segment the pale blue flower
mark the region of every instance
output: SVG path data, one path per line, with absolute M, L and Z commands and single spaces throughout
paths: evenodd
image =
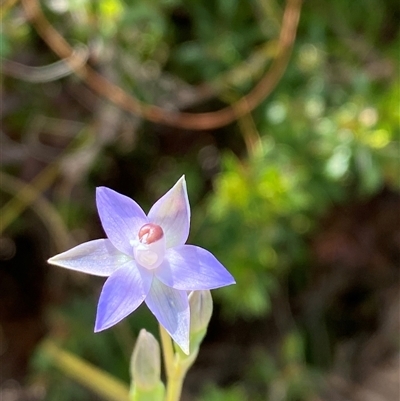
M 99 300 L 95 328 L 96 332 L 106 329 L 114 325 L 131 313 L 144 301 L 160 323 L 185 353 L 189 351 L 190 312 L 187 291 L 212 289 L 236 283 L 234 278 L 211 253 L 204 249 L 193 245 L 185 245 L 189 233 L 190 217 L 190 209 L 184 176 L 170 190 L 153 205 L 147 216 L 135 201 L 106 187 L 97 188 L 96 197 L 97 207 L 103 228 L 108 238 L 95 240 L 84 243 L 49 259 L 49 263 L 77 271 L 100 276 L 109 276 L 104 285 Z

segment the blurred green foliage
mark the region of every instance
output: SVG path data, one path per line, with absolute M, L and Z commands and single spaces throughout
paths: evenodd
M 375 104 L 358 94 L 351 94 L 344 104 L 333 105 L 328 108 L 324 105 L 333 103 L 334 91 L 321 96 L 322 87 L 308 95 L 304 93 L 290 97 L 286 94 L 278 95 L 265 107 L 266 119 L 260 123 L 260 133 L 266 132 L 262 136 L 262 152 L 243 161 L 227 151 L 223 158 L 222 171 L 215 180 L 215 190 L 209 197 L 205 212 L 209 219 L 203 223 L 200 241 L 215 250 L 220 258 L 232 271 L 238 282 L 237 286 L 219 291 L 226 299 L 232 313 L 263 315 L 270 310 L 269 296 L 278 285 L 279 278 L 289 273 L 294 266 L 307 266 L 304 241 L 315 226 L 322 214 L 331 204 L 378 192 L 385 184 L 398 185 L 398 104 L 392 88 L 385 96 L 383 106 L 379 98 Z M 385 119 L 379 120 L 378 115 L 386 115 Z M 315 77 L 310 77 L 313 86 Z
M 126 191 L 140 203 L 149 205 L 181 175 L 186 174 L 193 213 L 191 241 L 211 250 L 235 276 L 237 284 L 214 292 L 225 317 L 252 319 L 269 317 L 275 295 L 286 291 L 286 280 L 294 281 L 298 288 L 305 287 L 311 262 L 307 243 L 323 214 L 334 204 L 376 193 L 385 186 L 399 188 L 399 78 L 394 68 L 400 44 L 395 1 L 333 2 L 305 1 L 296 43 L 289 67 L 278 87 L 253 113 L 253 123 L 260 142 L 255 153 L 245 149 L 242 138 L 247 135 L 238 124 L 215 133 L 215 139 L 205 145 L 200 138 L 189 148 L 184 138 L 181 151 L 172 131 L 168 131 L 174 152 L 165 153 L 154 125 L 143 124 L 127 136 L 121 123 L 109 143 L 103 144 L 93 162 L 76 183 L 84 188 L 83 194 L 92 193 L 95 186 L 115 180 L 118 186 L 124 181 Z M 232 80 L 223 80 L 236 68 L 256 61 L 251 58 L 266 42 L 271 45 L 260 64 L 268 68 L 279 32 L 284 3 L 279 1 L 175 0 L 48 0 L 42 4 L 49 19 L 71 44 L 83 43 L 89 46 L 91 61 L 126 90 L 145 101 L 164 105 L 188 84 L 207 83 L 214 87 L 223 81 L 221 99 L 245 94 L 260 77 L 260 72 Z M 306 361 L 305 334 L 295 331 L 282 335 L 277 358 L 263 352 L 254 359 L 248 376 L 228 389 L 218 389 L 214 384 L 198 399 L 212 401 L 237 400 L 303 400 L 314 390 L 312 361 Z M 128 358 L 134 338 L 143 325 L 155 334 L 154 323 L 146 311 L 135 312 L 135 317 L 105 333 L 92 335 L 96 298 L 72 294 L 70 299 L 55 310 L 53 318 L 65 347 L 124 380 L 128 380 Z M 5 91 L 22 95 L 21 107 L 5 116 L 4 123 L 14 140 L 23 142 L 34 116 L 41 115 L 80 120 L 94 139 L 98 115 L 77 106 L 72 112 L 69 108 L 79 95 L 59 105 L 55 100 L 62 97 L 64 81 L 35 85 L 2 76 Z M 1 57 L 43 64 L 54 62 L 56 57 L 44 48 L 34 30 L 22 16 L 21 8 L 17 5 L 4 12 L 0 35 Z M 39 356 L 34 360 L 35 372 L 51 377 L 48 387 L 48 400 L 87 400 L 88 394 L 52 370 Z M 94 217 L 94 205 L 82 199 L 58 195 L 57 204 L 70 228 L 87 227 Z M 204 150 L 211 151 L 211 170 L 203 162 Z M 135 118 L 121 115 L 120 119 L 137 127 Z M 73 75 L 64 79 L 68 84 L 77 85 Z M 19 167 L 12 165 L 7 170 L 18 175 Z

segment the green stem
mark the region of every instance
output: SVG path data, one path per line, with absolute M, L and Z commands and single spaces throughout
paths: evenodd
M 129 401 L 129 388 L 123 383 L 113 377 L 81 359 L 68 351 L 60 349 L 57 345 L 48 340 L 41 345 L 40 350 L 42 358 L 49 358 L 52 365 L 57 368 L 64 374 L 92 391 L 105 400 L 112 401 Z
M 167 380 L 165 401 L 178 401 L 180 400 L 184 379 L 187 371 L 190 365 L 182 359 L 179 353 L 175 353 L 173 347 L 172 339 L 163 327 L 159 325 L 164 359 L 164 363 Z
M 160 323 L 159 327 L 162 346 L 162 349 L 164 361 L 165 371 L 167 378 L 171 377 L 175 357 L 173 348 L 172 341 L 169 335 L 162 325 Z
M 179 363 L 175 363 L 172 375 L 168 377 L 166 397 L 165 401 L 178 401 L 180 400 L 183 384 L 184 379 L 186 372 Z

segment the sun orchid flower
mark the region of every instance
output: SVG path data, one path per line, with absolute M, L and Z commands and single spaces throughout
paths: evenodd
M 192 245 L 185 245 L 189 233 L 190 219 L 190 209 L 184 175 L 170 190 L 153 205 L 147 216 L 135 201 L 106 187 L 98 187 L 96 193 L 96 203 L 101 222 L 107 238 L 86 242 L 49 259 L 49 263 L 70 269 L 99 276 L 109 276 L 104 285 L 99 299 L 95 327 L 96 333 L 114 325 L 131 313 L 144 301 L 160 323 L 184 352 L 189 353 L 190 310 L 187 291 L 212 289 L 236 283 L 233 277 L 211 253 L 200 247 Z

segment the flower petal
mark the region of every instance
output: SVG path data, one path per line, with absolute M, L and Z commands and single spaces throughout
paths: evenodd
M 147 295 L 150 289 L 153 275 L 145 270 L 137 267 L 134 261 L 130 261 L 118 269 L 108 278 L 103 287 L 100 297 L 98 305 L 95 327 L 95 333 L 113 326 L 135 310 L 143 301 Z
M 130 240 L 137 240 L 138 233 L 141 227 L 148 222 L 146 215 L 138 204 L 133 200 L 106 187 L 98 187 L 96 190 L 96 200 L 98 212 L 101 220 L 102 225 L 108 237 L 115 247 L 126 254 L 132 256 L 133 250 Z
M 218 288 L 224 286 L 230 285 L 235 283 L 234 278 L 216 258 L 211 253 L 204 249 L 193 245 L 183 245 L 183 246 L 167 249 L 165 259 L 163 263 L 155 273 L 158 279 L 168 286 L 172 287 L 179 290 L 201 290 Z
M 180 291 L 166 286 L 161 282 L 155 278 L 154 279 L 150 291 L 145 301 L 147 305 L 159 322 L 166 330 L 174 340 L 187 355 L 189 352 L 189 339 L 190 317 L 190 312 L 188 298 L 186 291 Z
M 169 248 L 174 246 L 183 245 L 186 241 L 189 235 L 190 219 L 190 207 L 187 192 L 185 179 L 183 175 L 174 186 L 162 197 L 154 204 L 149 212 L 148 217 L 150 222 L 160 225 L 164 232 L 166 239 L 166 247 Z
M 131 259 L 128 256 L 122 253 L 107 239 L 99 239 L 83 243 L 69 250 L 54 256 L 48 260 L 48 263 L 69 269 L 89 274 L 100 276 L 108 276 L 125 263 Z

